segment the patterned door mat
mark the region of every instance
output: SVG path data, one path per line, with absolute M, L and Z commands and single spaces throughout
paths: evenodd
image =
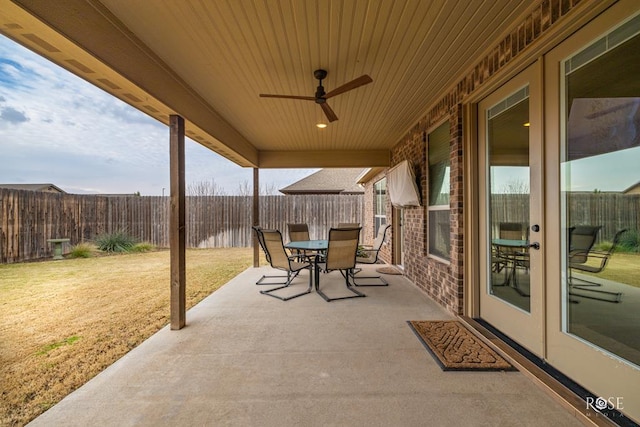
M 463 325 L 457 321 L 409 321 L 407 322 L 414 332 L 444 371 L 452 370 L 465 371 L 516 371 L 514 367 L 497 353 L 473 334 Z

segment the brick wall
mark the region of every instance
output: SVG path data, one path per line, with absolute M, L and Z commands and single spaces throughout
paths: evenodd
M 410 160 L 421 192 L 422 204 L 426 206 L 428 183 L 426 156 L 426 133 L 448 118 L 450 129 L 450 158 L 451 162 L 450 185 L 450 231 L 451 245 L 450 264 L 427 256 L 427 212 L 425 206 L 405 208 L 403 228 L 405 246 L 404 251 L 405 276 L 428 294 L 433 299 L 454 314 L 463 314 L 464 261 L 463 256 L 464 231 L 463 202 L 464 165 L 462 106 L 465 99 L 529 46 L 537 41 L 541 35 L 558 23 L 559 19 L 571 11 L 582 0 L 544 0 L 538 2 L 529 15 L 512 27 L 512 31 L 496 44 L 489 54 L 478 60 L 477 65 L 448 92 L 442 94 L 441 98 L 391 150 L 391 166 L 395 165 L 404 160 Z M 366 228 L 372 227 L 373 211 L 373 183 L 381 178 L 382 174 L 367 183 L 365 195 Z M 384 262 L 396 262 L 392 257 L 393 227 L 382 255 Z M 389 202 L 387 208 L 387 222 L 392 223 L 393 210 Z

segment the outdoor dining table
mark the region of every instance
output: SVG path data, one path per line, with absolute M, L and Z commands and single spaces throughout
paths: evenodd
M 313 261 L 314 277 L 315 287 L 317 291 L 319 283 L 319 261 L 321 254 L 328 249 L 328 240 L 324 239 L 320 240 L 292 241 L 284 245 L 286 249 L 292 249 L 294 250 L 314 252 Z

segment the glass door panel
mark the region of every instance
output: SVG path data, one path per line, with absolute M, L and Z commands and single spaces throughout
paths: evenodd
M 490 274 L 488 289 L 491 294 L 527 312 L 530 311 L 530 294 L 528 232 L 529 228 L 529 199 L 530 195 L 529 176 L 529 106 L 528 85 L 488 110 L 487 122 L 488 166 L 488 187 L 489 231 L 491 242 Z
M 563 124 L 565 129 L 561 147 L 562 234 L 564 286 L 565 331 L 640 367 L 640 241 L 640 112 L 640 16 L 633 21 L 575 55 L 564 62 Z M 636 34 L 629 38 L 630 30 L 635 30 Z
M 479 199 L 481 259 L 480 268 L 480 317 L 537 355 L 543 354 L 543 305 L 541 232 L 542 222 L 541 182 L 542 146 L 539 106 L 540 80 L 537 66 L 533 65 L 479 103 L 478 107 L 480 195 Z
M 547 317 L 546 338 L 547 362 L 564 373 L 598 397 L 614 398 L 620 405 L 615 408 L 636 421 L 640 421 L 640 296 L 640 256 L 638 252 L 638 233 L 640 229 L 640 195 L 637 190 L 640 179 L 640 36 L 640 2 L 621 0 L 545 55 L 545 85 L 546 195 L 548 245 L 546 249 Z

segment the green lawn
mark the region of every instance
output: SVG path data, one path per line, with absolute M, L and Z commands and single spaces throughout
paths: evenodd
M 0 265 L 0 337 L 0 426 L 24 425 L 120 358 L 169 322 L 170 270 L 169 251 L 104 256 L 84 259 L 73 259 Z M 192 307 L 252 264 L 252 250 L 248 248 L 186 250 L 186 278 L 187 308 Z
M 621 283 L 636 287 L 640 287 L 640 254 L 636 253 L 614 253 L 603 272 L 588 275 Z M 587 274 L 586 272 L 580 271 L 581 274 Z

